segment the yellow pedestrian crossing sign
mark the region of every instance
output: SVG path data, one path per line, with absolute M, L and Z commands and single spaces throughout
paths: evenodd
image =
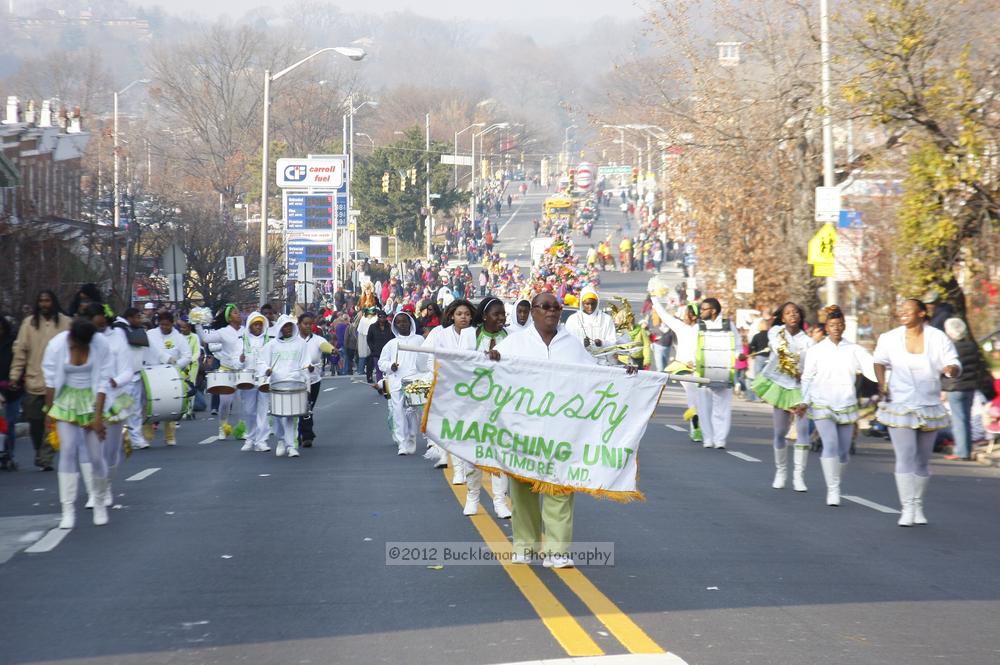
M 825 223 L 809 241 L 807 247 L 807 262 L 813 265 L 815 277 L 826 277 L 834 275 L 834 252 L 837 236 L 836 227 L 831 223 Z

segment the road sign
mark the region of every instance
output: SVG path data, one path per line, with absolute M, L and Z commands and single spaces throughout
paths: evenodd
M 440 163 L 450 165 L 466 166 L 471 167 L 473 164 L 472 157 L 467 155 L 451 155 L 441 154 Z
M 161 267 L 164 272 L 168 274 L 186 274 L 187 268 L 186 257 L 182 247 L 178 244 L 174 244 L 167 247 L 164 251 L 161 257 Z
M 736 285 L 734 291 L 735 293 L 752 294 L 754 293 L 754 270 L 750 268 L 738 268 L 736 271 Z
M 183 301 L 184 293 L 184 274 L 167 274 L 168 292 L 168 301 L 170 302 L 179 303 Z
M 230 281 L 236 281 L 245 279 L 245 260 L 243 256 L 232 256 L 230 257 L 226 257 L 226 263 L 227 279 Z
M 838 228 L 843 229 L 860 229 L 863 225 L 862 214 L 860 211 L 848 210 L 841 210 L 839 214 L 838 223 Z
M 807 262 L 811 264 L 833 264 L 835 255 L 835 248 L 837 237 L 837 232 L 835 227 L 830 223 L 825 223 L 809 241 L 807 247 Z
M 837 241 L 835 245 L 835 276 L 838 281 L 860 281 L 862 277 L 863 245 L 864 230 L 859 228 L 842 228 L 837 230 Z
M 337 157 L 291 158 L 277 159 L 276 178 L 278 187 L 285 188 L 324 188 L 340 189 L 346 181 L 346 172 L 347 156 Z
M 310 193 L 286 191 L 284 198 L 284 215 L 287 231 L 293 233 L 311 231 L 331 231 L 335 225 L 341 228 L 346 227 L 348 222 L 347 192 L 324 192 Z
M 313 264 L 313 280 L 333 280 L 335 269 L 334 259 L 336 246 L 334 242 L 320 243 L 289 239 L 287 246 L 287 265 L 292 266 L 307 262 Z
M 839 187 L 833 187 L 817 187 L 815 190 L 815 222 L 827 222 L 838 223 L 841 209 L 841 191 Z
M 598 166 L 598 176 L 630 175 L 632 171 L 632 166 Z
M 306 305 L 313 302 L 314 298 L 314 265 L 310 262 L 302 262 L 298 264 L 298 271 L 296 287 L 296 293 L 298 302 Z

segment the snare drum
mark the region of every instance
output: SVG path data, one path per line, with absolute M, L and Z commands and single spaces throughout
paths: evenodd
M 252 370 L 241 370 L 233 373 L 235 374 L 235 382 L 236 388 L 243 390 L 251 389 L 256 387 L 255 375 Z
M 270 384 L 270 412 L 271 416 L 288 417 L 304 416 L 309 414 L 308 393 L 308 387 L 304 382 L 290 381 L 281 381 Z
M 407 391 L 407 387 L 411 384 L 416 383 L 427 383 L 414 379 L 403 379 L 402 384 L 404 406 L 416 408 L 418 407 L 422 409 L 428 400 L 429 392 L 429 385 L 424 389 L 413 390 Z
M 236 393 L 236 372 L 217 370 L 219 371 L 210 372 L 206 374 L 207 387 L 206 391 L 212 394 L 225 395 Z
M 188 408 L 187 384 L 178 368 L 174 365 L 166 364 L 144 367 L 141 371 L 145 397 L 145 416 L 147 421 L 179 421 Z

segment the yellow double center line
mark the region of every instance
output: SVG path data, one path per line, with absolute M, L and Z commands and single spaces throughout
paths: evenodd
M 533 608 L 552 635 L 569 656 L 599 656 L 605 653 L 545 584 L 535 571 L 528 565 L 510 563 L 511 543 L 495 521 L 480 507 L 479 512 L 470 519 L 484 541 L 503 563 L 503 568 Z M 667 653 L 605 595 L 578 569 L 554 569 L 556 574 L 621 644 L 631 653 Z M 448 476 L 450 469 L 445 469 L 444 476 L 460 505 L 465 505 L 466 485 L 451 485 Z M 487 491 L 485 482 L 483 491 Z

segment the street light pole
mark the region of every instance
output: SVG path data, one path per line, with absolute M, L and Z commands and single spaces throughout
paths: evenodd
M 365 57 L 366 53 L 363 49 L 354 47 L 327 47 L 316 51 L 288 67 L 272 75 L 269 69 L 264 70 L 262 147 L 260 231 L 259 265 L 258 269 L 259 291 L 259 305 L 263 306 L 266 301 L 268 289 L 267 240 L 268 212 L 267 204 L 268 198 L 270 90 L 270 83 L 276 80 L 320 54 L 333 51 L 345 56 L 355 61 L 359 61 Z
M 458 140 L 460 135 L 472 128 L 485 126 L 485 123 L 474 123 L 469 126 L 455 133 L 454 149 L 455 155 L 454 173 L 455 183 L 455 188 L 458 189 L 458 165 L 457 161 L 458 153 Z M 474 163 L 473 165 L 473 172 L 474 170 Z
M 472 213 L 472 218 L 475 222 L 476 204 L 475 173 L 476 168 L 475 159 L 475 143 L 477 136 L 481 138 L 492 131 L 509 126 L 509 123 L 505 122 L 501 123 L 496 123 L 488 127 L 483 131 L 478 133 L 472 132 L 472 155 L 473 159 L 472 180 L 470 206 Z
M 113 92 L 113 207 L 113 231 L 112 235 L 114 248 L 114 283 L 116 287 L 121 276 L 121 254 L 118 236 L 120 228 L 120 218 L 121 196 L 119 180 L 120 167 L 119 162 L 119 97 L 137 84 L 148 84 L 151 79 L 139 79 L 131 82 L 121 90 Z M 124 287 L 129 293 L 123 293 L 122 298 L 124 303 L 131 303 L 131 289 L 126 278 Z
M 823 182 L 825 187 L 835 187 L 832 122 L 832 109 L 830 73 L 829 14 L 828 0 L 820 0 L 821 58 L 821 91 L 823 111 L 822 120 L 823 155 Z M 826 278 L 826 301 L 828 305 L 837 303 L 837 282 L 834 274 Z

